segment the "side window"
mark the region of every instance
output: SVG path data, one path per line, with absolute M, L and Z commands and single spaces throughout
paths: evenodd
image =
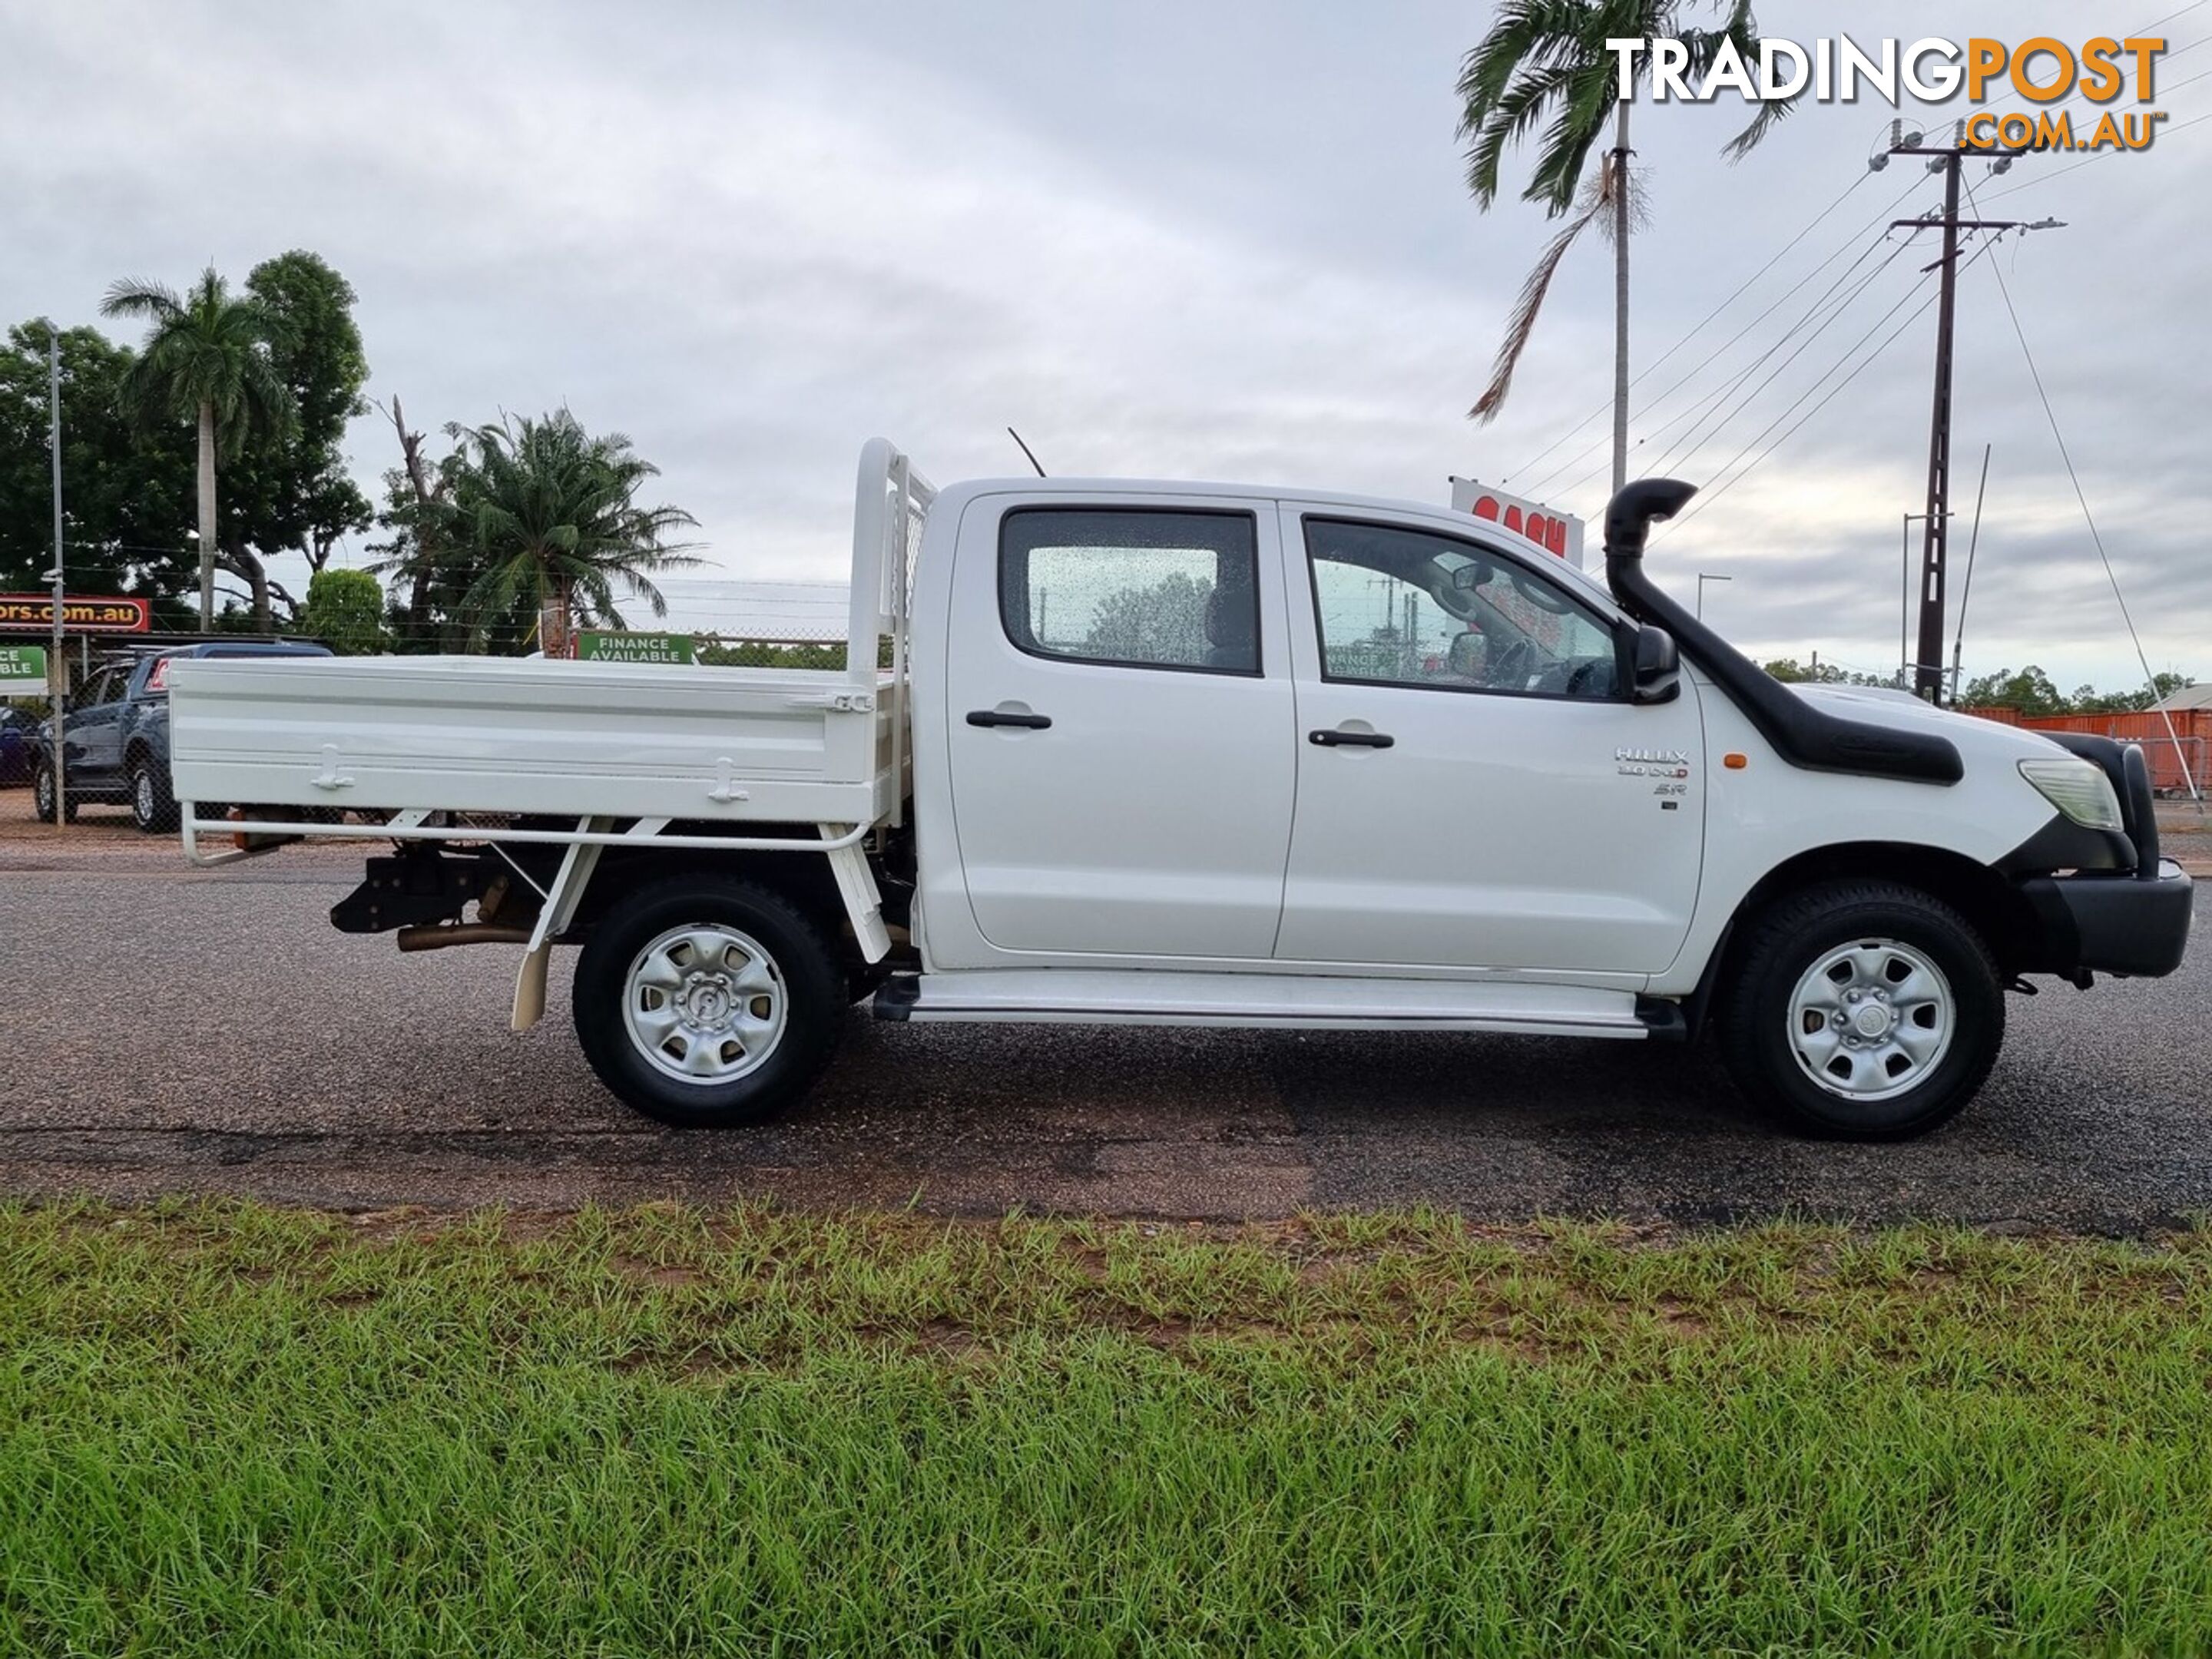
M 1615 637 L 1608 624 L 1563 587 L 1470 542 L 1398 527 L 1309 518 L 1305 532 L 1325 678 L 1334 680 L 1587 699 L 1613 698 L 1619 681 Z
M 1036 507 L 1009 512 L 1001 522 L 999 591 L 1003 623 L 1011 641 L 1027 653 L 1108 665 L 1258 675 L 1260 670 L 1255 520 L 1247 514 Z

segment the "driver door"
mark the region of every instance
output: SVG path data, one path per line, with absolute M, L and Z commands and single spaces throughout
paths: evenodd
M 1292 661 L 1300 740 L 1294 826 L 1276 958 L 1303 963 L 1532 970 L 1549 975 L 1653 974 L 1670 964 L 1687 932 L 1697 896 L 1705 813 L 1703 736 L 1692 683 L 1669 704 L 1631 704 L 1614 655 L 1619 621 L 1565 584 L 1469 536 L 1284 507 L 1282 538 L 1293 568 Z

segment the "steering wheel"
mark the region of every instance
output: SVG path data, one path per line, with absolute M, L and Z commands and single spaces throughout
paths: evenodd
M 1510 641 L 1487 668 L 1484 678 L 1493 689 L 1525 689 L 1536 660 L 1533 645 L 1524 639 Z
M 1614 665 L 1611 659 L 1601 657 L 1591 657 L 1577 663 L 1567 678 L 1564 690 L 1569 697 L 1594 697 L 1608 696 L 1612 693 Z

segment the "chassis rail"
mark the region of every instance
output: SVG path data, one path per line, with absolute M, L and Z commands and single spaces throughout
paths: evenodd
M 881 895 L 861 845 L 873 824 L 817 823 L 817 837 L 667 834 L 668 818 L 644 818 L 617 832 L 608 817 L 587 816 L 569 830 L 524 830 L 431 823 L 440 814 L 421 808 L 400 811 L 381 823 L 331 823 L 298 818 L 203 818 L 194 801 L 179 805 L 183 850 L 187 861 L 202 867 L 219 866 L 266 854 L 295 838 L 563 845 L 568 850 L 550 889 L 530 881 L 544 900 L 517 978 L 511 1024 L 514 1030 L 528 1030 L 543 1015 L 550 945 L 568 926 L 606 847 L 648 848 L 676 851 L 813 853 L 828 857 L 845 908 L 866 961 L 878 963 L 889 954 L 891 941 L 881 913 Z M 204 850 L 199 839 L 204 834 L 272 837 L 271 844 Z

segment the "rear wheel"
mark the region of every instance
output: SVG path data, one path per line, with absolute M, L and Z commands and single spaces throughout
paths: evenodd
M 1723 1056 L 1740 1090 L 1810 1132 L 1827 1137 L 1871 1140 L 1902 1139 L 1929 1131 L 1957 1113 L 1981 1088 L 2002 1043 L 2005 1011 L 1996 969 L 1982 939 L 1959 913 L 1917 890 L 1882 882 L 1838 882 L 1810 888 L 1778 901 L 1756 919 L 1738 957 L 1720 1016 Z
M 140 831 L 149 835 L 175 832 L 180 818 L 166 772 L 155 766 L 149 757 L 141 752 L 133 762 L 131 770 L 131 802 L 133 822 Z
M 586 942 L 574 980 L 573 1012 L 578 1036 L 596 1074 L 624 1103 L 659 1121 L 680 1127 L 732 1127 L 760 1121 L 800 1098 L 826 1062 L 842 1030 L 848 989 L 830 942 L 818 925 L 781 894 L 749 882 L 686 876 L 649 886 L 615 908 Z

